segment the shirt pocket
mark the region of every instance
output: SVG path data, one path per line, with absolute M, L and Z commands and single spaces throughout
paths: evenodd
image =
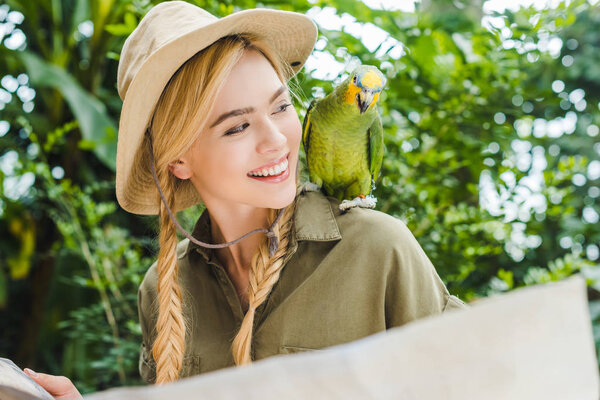
M 153 359 L 151 353 L 151 349 L 147 348 L 142 342 L 139 363 L 139 371 L 143 380 L 149 384 L 154 383 L 156 378 L 156 363 Z M 199 356 L 194 354 L 189 354 L 184 357 L 180 374 L 180 378 L 188 377 L 199 374 L 201 365 Z
M 466 303 L 457 297 L 453 295 L 449 295 L 447 299 L 446 303 L 442 312 L 448 312 L 453 310 L 457 310 L 470 308 L 470 306 Z
M 292 354 L 305 352 L 314 351 L 320 351 L 321 349 L 312 348 L 297 346 L 282 345 L 280 348 L 280 353 L 283 354 Z

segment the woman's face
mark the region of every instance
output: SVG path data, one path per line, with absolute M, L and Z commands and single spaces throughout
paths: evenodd
M 287 88 L 279 79 L 274 69 L 263 55 L 255 51 L 246 51 L 227 79 L 221 91 L 217 94 L 215 106 L 208 117 L 207 127 L 199 136 L 190 149 L 171 170 L 177 177 L 190 179 L 206 205 L 235 206 L 242 204 L 254 207 L 280 209 L 291 203 L 296 195 L 296 170 L 301 132 L 301 124 L 289 96 Z M 270 176 L 252 176 L 265 173 Z

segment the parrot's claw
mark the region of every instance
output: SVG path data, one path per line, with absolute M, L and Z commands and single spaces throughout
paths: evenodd
M 375 208 L 377 200 L 378 199 L 370 195 L 365 197 L 356 197 L 352 200 L 343 200 L 339 205 L 340 211 L 344 212 L 350 209 L 355 207 L 368 208 Z
M 310 182 L 306 182 L 303 187 L 302 190 L 304 192 L 313 191 L 317 191 L 317 192 L 321 190 L 321 187 L 318 185 L 314 183 Z

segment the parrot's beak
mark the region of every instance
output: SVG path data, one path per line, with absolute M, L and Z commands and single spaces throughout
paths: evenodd
M 369 107 L 372 103 L 374 98 L 374 91 L 371 90 L 367 88 L 363 88 L 357 95 L 356 98 L 356 102 L 361 114 L 363 114 Z

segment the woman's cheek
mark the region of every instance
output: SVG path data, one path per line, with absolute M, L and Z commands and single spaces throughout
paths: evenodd
M 289 135 L 289 139 L 294 145 L 299 144 L 302 134 L 302 125 L 299 119 L 295 113 L 290 113 L 293 114 L 288 123 L 287 130 L 290 134 Z

